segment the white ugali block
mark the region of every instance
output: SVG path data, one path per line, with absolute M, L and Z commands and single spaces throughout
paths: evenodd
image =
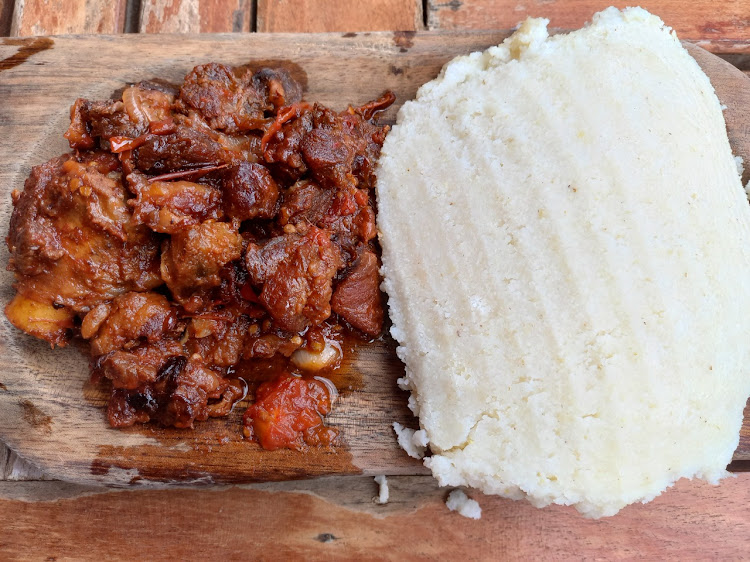
M 453 60 L 404 107 L 384 145 L 378 171 L 378 222 L 393 333 L 407 373 L 403 382 L 433 452 L 425 461 L 442 485 L 467 485 L 512 498 L 526 497 L 536 505 L 571 504 L 588 516 L 612 515 L 628 503 L 650 500 L 681 477 L 700 477 L 716 483 L 722 477 L 737 445 L 743 409 L 750 390 L 750 210 L 727 138 L 720 105 L 707 77 L 661 20 L 640 9 L 608 9 L 596 15 L 590 25 L 569 35 L 548 37 L 545 20 L 528 20 L 503 45 Z

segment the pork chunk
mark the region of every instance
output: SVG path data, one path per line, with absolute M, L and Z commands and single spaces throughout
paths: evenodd
M 222 222 L 206 221 L 198 225 L 192 226 L 171 236 L 170 240 L 165 242 L 162 254 L 161 270 L 162 276 L 173 295 L 178 300 L 188 297 L 195 289 L 217 287 L 223 282 L 220 273 L 223 266 L 241 257 L 242 249 L 242 238 L 238 233 L 236 224 Z
M 68 307 L 77 312 L 84 312 L 125 292 L 148 290 L 161 284 L 158 263 L 158 242 L 149 230 L 132 222 L 123 186 L 116 165 L 95 153 L 83 153 L 79 156 L 65 155 L 33 168 L 23 192 L 14 194 L 14 207 L 7 242 L 11 255 L 9 268 L 16 273 L 16 289 L 34 301 Z
M 379 289 L 380 279 L 378 269 L 378 262 L 374 252 L 367 250 L 362 252 L 354 264 L 352 270 L 345 279 L 338 284 L 331 300 L 332 310 L 353 326 L 371 336 L 376 336 L 381 332 L 384 315 L 381 293 Z
M 262 287 L 258 298 L 281 329 L 300 332 L 310 325 L 317 325 L 330 316 L 331 281 L 341 263 L 340 253 L 334 246 L 327 231 L 311 226 L 305 232 L 299 231 L 282 235 L 261 243 L 249 243 L 245 258 L 245 264 L 253 284 Z

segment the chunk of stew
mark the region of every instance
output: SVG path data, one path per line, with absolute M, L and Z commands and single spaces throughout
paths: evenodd
M 77 100 L 71 109 L 71 124 L 65 135 L 73 151 L 33 168 L 23 190 L 13 192 L 13 211 L 7 241 L 17 294 L 5 310 L 13 325 L 58 347 L 75 337 L 89 340 L 93 378 L 112 388 L 107 417 L 114 428 L 153 421 L 169 426 L 192 427 L 196 420 L 227 415 L 248 390 L 263 382 L 244 418 L 245 433 L 266 448 L 303 448 L 336 443 L 336 431 L 322 423 L 335 398 L 335 387 L 321 377 L 340 363 L 342 334 L 347 330 L 369 339 L 382 331 L 383 311 L 379 285 L 373 193 L 375 163 L 388 128 L 374 123 L 374 115 L 395 101 L 390 92 L 367 104 L 339 112 L 302 100 L 302 87 L 284 70 L 266 68 L 255 71 L 212 63 L 193 68 L 179 88 L 149 81 L 128 86 L 119 100 Z M 260 382 L 240 373 L 257 372 L 241 363 L 270 362 L 279 368 Z

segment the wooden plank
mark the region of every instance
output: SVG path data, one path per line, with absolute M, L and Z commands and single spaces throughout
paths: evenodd
M 674 28 L 681 39 L 696 42 L 711 52 L 750 52 L 750 21 L 747 2 L 742 0 L 697 0 L 687 3 L 683 0 L 642 0 L 638 2 L 614 2 L 606 0 L 427 0 L 427 29 L 511 29 L 528 16 L 549 18 L 551 28 L 572 29 L 581 27 L 594 13 L 614 4 L 618 8 L 634 5 L 638 5 L 660 16 L 666 24 Z
M 96 34 L 108 34 L 123 33 L 127 0 L 88 0 L 84 2 L 77 2 L 66 0 L 16 0 L 10 35 L 17 36 L 96 33 Z
M 142 0 L 141 6 L 140 31 L 144 33 L 196 33 L 219 32 L 247 32 L 252 30 L 252 22 L 254 18 L 252 0 Z
M 258 0 L 257 31 L 268 32 L 350 32 L 387 30 L 410 31 L 423 29 L 422 10 L 422 0 L 374 0 L 366 3 L 355 0 Z
M 239 418 L 244 408 L 240 405 L 230 418 L 199 424 L 194 432 L 142 427 L 117 432 L 108 428 L 102 412 L 106 389 L 88 384 L 88 361 L 77 349 L 52 350 L 11 328 L 3 317 L 0 328 L 3 356 L 13 348 L 12 368 L 0 369 L 0 434 L 17 452 L 42 466 L 50 476 L 92 482 L 128 484 L 145 480 L 226 481 L 291 478 L 327 473 L 389 472 L 414 473 L 425 469 L 398 449 L 390 422 L 415 423 L 406 407 L 406 395 L 397 391 L 396 380 L 403 372 L 390 344 L 380 343 L 359 355 L 351 391 L 343 389 L 330 422 L 340 428 L 346 444 L 331 455 L 324 452 L 302 455 L 287 451 L 264 452 L 241 438 Z M 75 97 L 105 98 L 126 83 L 158 76 L 178 83 L 194 64 L 216 59 L 231 64 L 247 63 L 250 58 L 294 61 L 293 70 L 307 85 L 307 97 L 343 110 L 347 103 L 361 104 L 392 87 L 402 101 L 413 96 L 417 86 L 435 76 L 440 66 L 457 51 L 445 53 L 441 41 L 427 41 L 427 50 L 410 49 L 409 36 L 384 32 L 362 42 L 360 37 L 255 34 L 234 37 L 202 35 L 171 41 L 146 33 L 113 38 L 57 38 L 45 42 L 10 43 L 0 49 L 1 57 L 19 64 L 1 72 L 0 91 L 8 117 L 0 123 L 3 133 L 15 131 L 26 140 L 12 150 L 16 157 L 0 170 L 0 186 L 6 191 L 22 183 L 31 166 L 67 149 L 61 135 L 68 117 L 68 109 Z M 467 37 L 460 49 L 486 47 L 487 37 Z M 7 230 L 10 200 L 7 191 L 2 199 L 3 228 Z M 2 271 L 2 298 L 7 301 L 11 282 L 8 272 Z M 12 142 L 0 134 L 1 151 L 10 150 Z M 86 80 L 95 65 L 98 81 Z M 64 78 L 54 69 L 65 61 Z M 69 85 L 86 83 L 85 91 Z M 137 68 L 130 62 L 138 54 Z M 41 456 L 29 452 L 46 450 Z
M 74 346 L 56 351 L 13 328 L 4 317 L 0 321 L 0 435 L 17 453 L 42 467 L 48 476 L 83 482 L 127 485 L 169 481 L 231 482 L 357 473 L 414 474 L 424 470 L 420 463 L 406 456 L 398 447 L 389 425 L 394 420 L 413 426 L 415 422 L 406 408 L 406 394 L 397 390 L 395 380 L 403 373 L 391 343 L 379 341 L 354 353 L 345 369 L 351 383 L 345 386 L 329 420 L 341 430 L 345 445 L 334 453 L 316 452 L 306 455 L 285 451 L 267 452 L 241 439 L 239 418 L 243 409 L 241 404 L 230 417 L 197 424 L 195 431 L 141 426 L 118 432 L 107 427 L 103 410 L 106 399 L 105 388 L 88 383 L 88 359 Z M 282 61 L 307 85 L 307 97 L 337 108 L 362 103 L 391 88 L 401 104 L 412 97 L 419 86 L 436 75 L 444 62 L 456 55 L 484 48 L 503 40 L 503 33 L 373 33 L 365 34 L 276 35 L 262 34 L 180 36 L 179 41 L 148 34 L 102 37 L 6 40 L 0 46 L 0 59 L 8 61 L 0 76 L 0 95 L 5 113 L 0 128 L 0 203 L 0 232 L 7 231 L 11 189 L 21 187 L 30 167 L 68 149 L 61 136 L 67 125 L 70 105 L 76 97 L 105 98 L 126 83 L 157 77 L 177 82 L 195 65 L 213 59 L 230 64 L 246 64 L 251 58 Z M 715 85 L 720 99 L 728 106 L 725 114 L 734 151 L 750 162 L 750 126 L 745 108 L 750 107 L 750 89 L 745 75 L 713 55 L 694 49 Z M 7 302 L 11 292 L 12 274 L 0 271 L 0 301 Z M 746 426 L 735 460 L 750 459 L 750 432 Z M 392 121 L 398 104 L 384 116 Z
M 0 558 L 4 560 L 27 559 L 151 559 L 207 559 L 418 560 L 547 560 L 616 559 L 733 560 L 746 559 L 750 522 L 746 509 L 750 501 L 750 474 L 743 474 L 716 487 L 704 483 L 684 481 L 649 504 L 629 506 L 614 518 L 586 520 L 570 508 L 557 506 L 537 509 L 527 503 L 473 494 L 482 508 L 481 520 L 470 520 L 448 510 L 444 503 L 448 490 L 438 488 L 429 478 L 389 477 L 390 501 L 385 506 L 373 503 L 378 489 L 372 479 L 360 477 L 318 480 L 299 485 L 290 483 L 227 489 L 110 492 L 100 493 L 91 489 L 73 489 L 60 483 L 0 484 L 0 520 Z

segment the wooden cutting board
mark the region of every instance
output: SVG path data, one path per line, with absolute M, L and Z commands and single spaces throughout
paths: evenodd
M 395 354 L 395 344 L 387 339 L 354 348 L 337 382 L 342 391 L 329 422 L 340 429 L 344 444 L 333 452 L 266 451 L 241 438 L 240 419 L 246 405 L 242 402 L 229 417 L 198 424 L 195 430 L 165 429 L 150 425 L 122 430 L 109 429 L 105 418 L 106 392 L 88 382 L 88 362 L 83 345 L 54 350 L 13 328 L 3 316 L 0 322 L 0 438 L 22 456 L 38 465 L 51 477 L 86 483 L 117 485 L 157 485 L 161 483 L 221 483 L 289 479 L 338 474 L 421 474 L 427 471 L 399 449 L 391 425 L 394 420 L 416 428 L 416 422 L 406 407 L 407 394 L 398 390 L 396 380 L 404 371 Z M 399 105 L 413 96 L 420 85 L 435 77 L 447 59 L 499 43 L 507 34 L 487 32 L 382 33 L 305 35 L 202 35 L 190 36 L 144 35 L 3 39 L 0 45 L 0 232 L 6 232 L 11 211 L 10 191 L 21 187 L 32 166 L 68 150 L 62 134 L 68 125 L 68 108 L 76 98 L 105 99 L 128 83 L 159 77 L 178 83 L 194 65 L 211 61 L 233 64 L 284 65 L 306 86 L 306 98 L 340 109 L 374 99 L 387 88 L 395 92 L 398 101 L 383 118 L 392 123 Z M 697 47 L 687 45 L 711 79 L 726 110 L 729 137 L 735 152 L 750 163 L 750 120 L 745 109 L 750 107 L 750 80 L 732 66 Z M 747 417 L 735 460 L 750 459 L 750 426 Z M 11 298 L 12 274 L 0 272 L 0 299 L 3 305 Z M 8 254 L 4 244 L 0 250 L 0 263 L 7 263 Z

